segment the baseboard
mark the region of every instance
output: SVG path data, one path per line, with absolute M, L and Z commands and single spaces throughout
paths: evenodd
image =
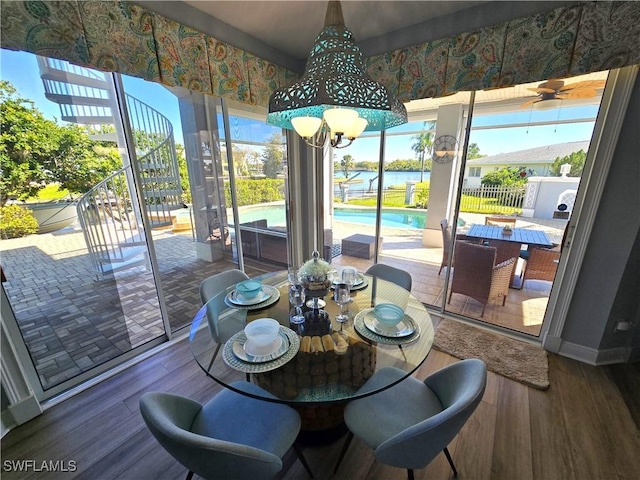
M 0 438 L 4 437 L 11 429 L 17 426 L 16 422 L 11 414 L 7 408 L 0 413 Z
M 629 350 L 625 347 L 617 347 L 609 349 L 600 350 L 576 344 L 570 342 L 562 341 L 557 352 L 560 355 L 591 365 L 596 366 L 620 363 L 624 363 L 628 361 L 629 356 Z
M 606 365 L 610 364 L 627 363 L 629 356 L 629 348 L 623 347 L 617 347 L 615 348 L 607 349 L 599 351 L 596 365 Z
M 631 363 L 640 362 L 640 346 L 636 347 L 631 347 L 629 350 L 628 355 L 626 361 L 627 363 Z

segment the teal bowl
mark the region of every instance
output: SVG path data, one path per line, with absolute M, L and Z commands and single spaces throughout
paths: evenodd
M 376 318 L 380 324 L 384 327 L 391 328 L 396 326 L 404 317 L 404 310 L 400 307 L 394 304 L 388 303 L 382 303 L 375 306 L 373 312 Z
M 241 282 L 236 285 L 236 291 L 246 299 L 251 299 L 257 296 L 262 289 L 262 283 L 258 281 L 254 280 L 246 280 Z

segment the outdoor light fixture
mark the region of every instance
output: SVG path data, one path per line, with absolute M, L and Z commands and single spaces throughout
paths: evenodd
M 328 1 L 324 27 L 316 39 L 309 56 L 304 74 L 301 80 L 290 86 L 279 89 L 270 96 L 267 124 L 295 130 L 311 147 L 322 148 L 328 139 L 334 148 L 348 147 L 363 131 L 381 131 L 407 122 L 407 114 L 404 105 L 382 85 L 368 77 L 360 50 L 354 43 L 351 31 L 345 27 L 340 1 Z

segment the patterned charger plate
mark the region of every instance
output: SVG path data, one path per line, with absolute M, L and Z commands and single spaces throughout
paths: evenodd
M 414 330 L 411 334 L 404 336 L 387 336 L 376 333 L 366 326 L 365 318 L 368 314 L 372 315 L 373 308 L 368 308 L 357 313 L 354 319 L 354 328 L 361 336 L 371 341 L 382 344 L 397 345 L 407 344 L 412 342 L 418 338 L 420 334 L 420 327 L 410 316 L 406 314 L 402 322 Z
M 264 361 L 258 363 L 245 361 L 239 358 L 234 352 L 234 346 L 239 343 L 241 350 L 246 338 L 244 331 L 240 331 L 228 340 L 223 347 L 222 354 L 224 362 L 230 367 L 241 372 L 248 373 L 262 373 L 276 369 L 293 359 L 299 350 L 300 340 L 297 334 L 292 330 L 284 326 L 280 326 L 280 335 L 283 336 L 283 344 L 288 346 L 285 352 L 279 355 L 279 351 L 271 355 L 275 359 Z
M 247 304 L 245 300 L 240 302 L 236 294 L 234 289 L 226 295 L 224 300 L 226 305 L 233 308 L 251 310 L 264 308 L 272 305 L 278 301 L 280 297 L 280 293 L 278 289 L 269 285 L 263 285 L 263 291 L 267 296 L 267 298 L 262 300 L 258 299 L 258 303 Z

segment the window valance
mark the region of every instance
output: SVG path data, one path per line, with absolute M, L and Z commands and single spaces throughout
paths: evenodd
M 3 2 L 1 14 L 1 47 L 70 61 L 75 64 L 121 73 L 255 105 L 266 106 L 272 91 L 296 81 L 298 74 L 129 2 L 112 0 L 102 1 L 37 1 Z M 368 58 L 369 75 L 395 92 L 402 101 L 441 96 L 463 90 L 476 90 L 560 78 L 640 63 L 640 2 L 630 1 L 608 2 L 585 2 L 475 31 L 413 46 Z

